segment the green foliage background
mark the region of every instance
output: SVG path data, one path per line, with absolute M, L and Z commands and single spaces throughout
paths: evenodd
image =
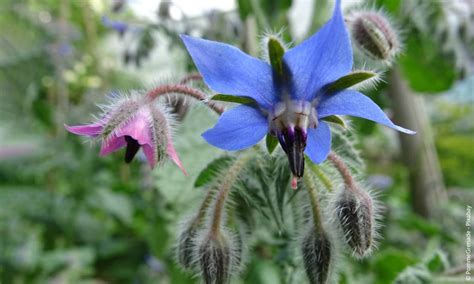
M 124 164 L 120 153 L 99 158 L 97 144 L 66 133 L 62 124 L 86 123 L 97 109 L 94 104 L 104 102 L 109 91 L 148 87 L 150 81 L 160 81 L 163 73 L 184 74 L 194 68 L 175 35 L 186 30 L 173 30 L 172 25 L 149 23 L 128 10 L 116 15 L 110 12 L 112 1 L 4 0 L 0 7 L 0 283 L 196 283 L 198 278 L 182 272 L 175 262 L 173 247 L 180 220 L 198 206 L 204 194 L 202 188 L 193 188 L 206 182 L 206 177 L 197 178 L 203 168 L 223 153 L 204 142 L 199 135 L 216 121 L 216 117 L 201 106 L 192 106 L 176 131 L 177 150 L 190 175 L 185 178 L 171 163 L 151 172 L 140 158 L 130 165 Z M 436 38 L 405 23 L 398 1 L 380 1 L 376 3 L 401 22 L 406 30 L 405 51 L 399 60 L 404 75 L 414 90 L 426 95 L 443 173 L 450 197 L 443 220 L 428 221 L 411 212 L 406 172 L 397 157 L 397 146 L 392 135 L 369 123 L 354 121 L 355 129 L 361 136 L 358 146 L 367 164 L 369 178 L 382 177 L 390 181 L 385 185 L 375 186 L 386 209 L 383 214 L 382 241 L 373 256 L 363 261 L 347 260 L 341 265 L 341 283 L 441 283 L 462 278 L 464 258 L 465 206 L 474 204 L 474 154 L 473 103 L 474 77 L 455 68 L 454 55 L 440 49 Z M 278 246 L 283 236 L 269 233 L 255 247 L 243 276 L 236 283 L 288 283 L 283 267 L 286 260 L 286 248 Z M 238 0 L 237 30 L 255 20 L 258 31 L 268 27 L 275 29 L 290 25 L 288 10 L 293 3 L 289 0 L 271 1 Z M 129 48 L 117 34 L 103 25 L 100 18 L 105 14 L 136 24 L 146 31 L 129 40 L 138 42 L 138 49 Z M 201 34 L 217 35 L 215 39 L 249 47 L 258 35 L 237 36 L 217 25 L 202 28 Z M 309 33 L 315 32 L 327 16 L 323 12 L 331 9 L 331 0 L 316 0 L 315 4 L 322 12 L 315 12 Z M 390 104 L 383 86 L 369 94 L 388 109 Z M 122 62 L 124 48 L 134 54 L 138 68 Z M 157 53 L 173 58 L 173 67 L 160 65 Z M 291 32 L 285 29 L 282 37 L 292 40 Z M 225 22 L 230 21 L 225 13 L 219 19 Z M 202 22 L 212 21 L 202 16 Z

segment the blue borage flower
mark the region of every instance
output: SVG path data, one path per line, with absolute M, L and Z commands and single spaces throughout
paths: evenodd
M 283 149 L 287 154 L 292 172 L 297 177 L 302 177 L 304 169 L 304 159 L 303 152 L 315 163 L 320 163 L 326 159 L 331 148 L 331 133 L 328 124 L 320 119 L 334 115 L 348 115 L 368 119 L 408 134 L 416 132 L 395 125 L 372 100 L 358 91 L 346 89 L 328 93 L 327 86 L 351 72 L 353 63 L 351 44 L 344 22 L 339 0 L 337 0 L 332 18 L 315 34 L 297 46 L 286 51 L 283 56 L 283 75 L 279 76 L 268 63 L 248 55 L 230 45 L 183 35 L 181 37 L 195 64 L 202 75 L 205 82 L 215 92 L 254 99 L 255 103 L 241 105 L 223 113 L 214 127 L 208 130 L 202 135 L 206 141 L 212 145 L 225 150 L 239 150 L 247 148 L 257 143 L 268 133 L 277 137 Z

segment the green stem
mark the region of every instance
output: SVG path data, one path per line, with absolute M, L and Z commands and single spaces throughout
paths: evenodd
M 311 174 L 307 173 L 303 177 L 306 189 L 307 188 L 313 215 L 313 221 L 316 228 L 322 229 L 321 217 L 320 208 L 317 191 L 317 189 Z
M 311 164 L 310 166 L 312 170 L 319 180 L 323 183 L 325 188 L 330 192 L 334 191 L 333 190 L 333 185 L 330 180 L 328 176 L 323 172 L 319 166 L 315 164 Z
M 339 156 L 334 152 L 332 150 L 328 156 L 328 158 L 339 172 L 344 181 L 345 185 L 346 183 L 346 188 L 350 190 L 357 190 L 357 187 L 355 182 L 351 174 L 350 168 L 346 166 L 346 165 L 340 156 Z
M 223 219 L 223 212 L 225 207 L 225 203 L 229 194 L 239 175 L 241 171 L 250 157 L 248 154 L 239 158 L 224 174 L 224 179 L 223 179 L 218 192 L 216 198 L 214 209 L 212 213 L 212 222 L 210 231 L 210 235 L 216 236 L 220 233 L 221 223 Z
M 207 193 L 203 201 L 193 222 L 192 226 L 197 227 L 201 226 L 204 221 L 207 211 L 212 202 L 214 195 L 215 191 L 214 188 L 210 188 Z

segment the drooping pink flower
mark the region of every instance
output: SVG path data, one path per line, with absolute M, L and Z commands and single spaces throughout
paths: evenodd
M 141 147 L 149 164 L 152 169 L 160 162 L 165 160 L 165 158 L 169 158 L 182 170 L 185 175 L 187 174 L 174 148 L 171 133 L 171 118 L 168 114 L 165 108 L 161 106 L 157 103 L 151 102 L 139 97 L 133 97 L 118 100 L 110 106 L 106 108 L 104 115 L 97 121 L 87 125 L 65 126 L 68 131 L 74 134 L 100 138 L 102 142 L 100 153 L 101 156 L 109 154 L 126 146 L 125 162 L 130 163 Z

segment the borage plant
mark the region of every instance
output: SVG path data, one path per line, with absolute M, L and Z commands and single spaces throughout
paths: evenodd
M 200 274 L 205 283 L 227 283 L 235 275 L 242 271 L 252 247 L 265 254 L 274 254 L 289 282 L 297 280 L 303 268 L 310 283 L 327 283 L 335 281 L 337 274 L 337 262 L 340 249 L 345 246 L 356 258 L 366 257 L 375 247 L 378 206 L 363 180 L 364 164 L 354 146 L 355 139 L 342 115 L 361 117 L 408 134 L 415 132 L 393 124 L 379 107 L 369 98 L 351 87 L 379 78 L 376 72 L 364 70 L 353 70 L 353 54 L 349 37 L 338 0 L 331 18 L 317 33 L 300 44 L 290 49 L 275 35 L 265 36 L 266 61 L 254 58 L 229 45 L 183 35 L 182 39 L 204 81 L 211 90 L 218 93 L 210 98 L 202 91 L 180 83 L 159 86 L 149 91 L 137 92 L 117 98 L 93 124 L 80 126 L 66 126 L 71 133 L 101 138 L 102 142 L 101 154 L 107 154 L 126 146 L 125 161 L 130 162 L 141 147 L 152 168 L 166 157 L 172 160 L 184 171 L 172 143 L 172 117 L 160 97 L 171 94 L 193 98 L 203 102 L 221 116 L 215 126 L 201 135 L 209 144 L 228 151 L 246 150 L 228 154 L 213 161 L 200 173 L 195 185 L 206 189 L 205 197 L 195 212 L 186 218 L 179 233 L 176 249 L 178 262 L 186 269 Z M 359 47 L 372 57 L 387 61 L 395 55 L 398 49 L 396 34 L 382 15 L 371 12 L 357 14 L 348 22 Z M 229 110 L 224 109 L 218 100 L 241 104 Z M 258 143 L 266 136 L 266 150 Z M 275 151 L 279 142 L 282 150 Z M 264 253 L 270 246 L 275 250 Z

